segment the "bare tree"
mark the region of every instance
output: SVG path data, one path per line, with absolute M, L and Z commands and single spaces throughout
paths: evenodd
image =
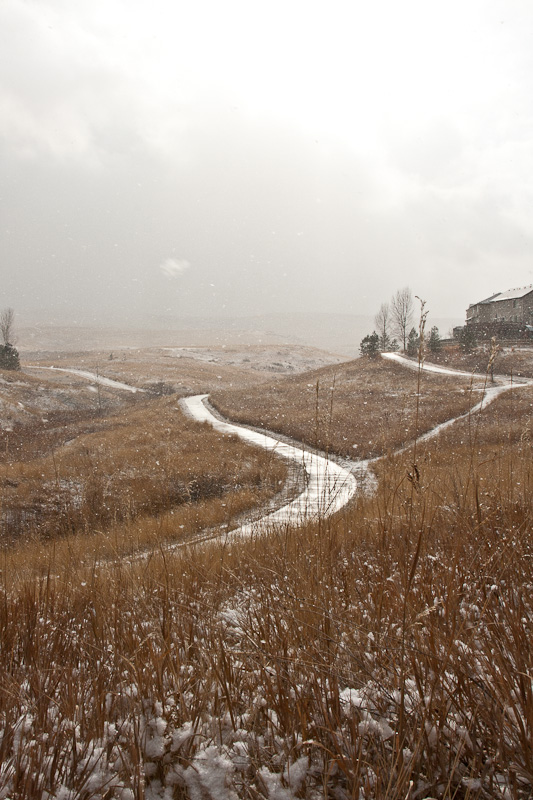
M 13 345 L 14 315 L 14 310 L 11 308 L 5 308 L 0 313 L 0 332 L 4 345 Z
M 390 307 L 388 303 L 382 303 L 379 310 L 375 316 L 374 321 L 379 337 L 379 346 L 381 350 L 387 350 L 390 344 L 389 325 L 391 316 L 390 311 Z
M 402 289 L 397 291 L 393 296 L 391 300 L 391 315 L 392 327 L 395 332 L 403 343 L 403 350 L 406 350 L 407 339 L 408 331 L 412 325 L 413 319 L 413 299 L 411 291 L 408 286 Z

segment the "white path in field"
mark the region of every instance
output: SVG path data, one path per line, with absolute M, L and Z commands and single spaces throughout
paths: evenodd
M 332 514 L 344 506 L 355 493 L 357 485 L 355 477 L 347 470 L 324 456 L 309 452 L 302 446 L 285 443 L 273 437 L 236 424 L 221 421 L 211 413 L 204 403 L 209 395 L 199 395 L 182 399 L 180 403 L 189 415 L 199 421 L 207 421 L 217 430 L 223 433 L 237 435 L 244 440 L 269 450 L 275 451 L 279 456 L 298 463 L 305 469 L 306 487 L 302 493 L 289 503 L 255 521 L 243 525 L 230 533 L 242 535 L 261 532 L 275 524 L 298 524 Z M 31 369 L 46 369 L 73 374 L 104 386 L 126 390 L 132 392 L 140 392 L 144 390 L 83 370 L 66 368 L 30 366 Z
M 324 456 L 307 450 L 304 445 L 286 443 L 266 433 L 221 420 L 210 411 L 206 404 L 208 395 L 204 394 L 180 399 L 180 404 L 183 410 L 198 421 L 209 423 L 218 431 L 225 434 L 233 434 L 250 443 L 275 452 L 279 456 L 297 463 L 303 467 L 306 478 L 304 491 L 289 503 L 255 521 L 246 523 L 231 531 L 220 534 L 207 533 L 206 540 L 222 535 L 226 537 L 240 537 L 267 532 L 280 525 L 299 525 L 331 515 L 344 507 L 355 494 L 357 487 L 356 477 L 350 471 Z M 483 385 L 481 400 L 466 413 L 446 421 L 419 437 L 419 442 L 434 437 L 456 422 L 480 411 L 502 393 L 511 389 L 533 384 L 533 381 L 513 382 L 499 376 L 497 384 Z M 53 367 L 30 366 L 31 369 L 51 369 L 72 374 L 102 385 L 132 392 L 141 392 L 145 390 L 82 370 Z M 371 465 L 383 457 L 378 456 L 371 459 L 355 462 L 354 467 L 368 485 L 372 480 Z M 474 377 L 469 373 L 425 363 L 421 366 L 425 371 L 459 377 Z M 396 362 L 410 369 L 419 370 L 419 363 L 396 353 L 381 353 L 382 358 Z M 193 541 L 171 545 L 170 549 L 197 544 L 204 539 L 201 535 Z M 403 452 L 413 445 L 407 445 L 396 452 Z M 480 381 L 482 376 L 474 376 Z
M 452 376 L 465 377 L 481 381 L 485 381 L 485 375 L 477 374 L 470 372 L 456 370 L 424 361 L 422 365 L 422 370 L 429 372 Z M 406 367 L 416 371 L 420 368 L 418 361 L 394 352 L 384 352 L 380 354 L 382 358 L 396 362 Z M 509 377 L 502 375 L 495 375 L 495 381 L 507 388 L 518 385 L 527 385 L 532 382 L 527 379 L 514 377 L 512 381 Z
M 455 376 L 472 378 L 472 373 L 454 370 L 436 365 L 424 362 L 421 369 L 430 372 Z M 381 357 L 385 359 L 395 361 L 406 367 L 417 371 L 419 367 L 418 361 L 415 361 L 395 352 L 381 352 Z
M 514 388 L 519 388 L 532 385 L 533 381 L 525 379 L 512 380 L 503 375 L 495 377 L 496 383 L 487 383 L 485 377 L 466 372 L 443 367 L 429 363 L 423 362 L 421 366 L 424 371 L 459 377 L 467 377 L 483 383 L 481 400 L 467 412 L 444 422 L 419 437 L 420 442 L 437 436 L 444 430 L 459 421 L 479 412 L 503 393 Z M 381 353 L 382 358 L 394 361 L 410 369 L 419 370 L 419 362 L 396 353 Z M 408 450 L 409 445 L 401 449 Z
M 205 404 L 208 395 L 199 395 L 181 399 L 180 404 L 195 420 L 209 422 L 217 431 L 227 434 L 236 434 L 245 441 L 273 451 L 279 456 L 296 462 L 304 466 L 306 477 L 306 487 L 300 495 L 282 507 L 268 514 L 257 521 L 247 523 L 228 534 L 243 536 L 260 533 L 279 524 L 297 525 L 332 514 L 345 506 L 355 493 L 357 485 L 354 475 L 345 468 L 323 456 L 310 452 L 299 446 L 281 441 L 270 435 L 238 425 L 222 421 L 212 414 Z
M 113 380 L 88 371 L 70 368 L 61 368 L 53 366 L 48 367 L 36 365 L 29 365 L 24 368 L 31 369 L 44 369 L 72 374 L 90 381 L 90 382 L 111 388 L 119 389 L 133 393 L 144 392 L 146 390 L 135 387 L 128 384 Z

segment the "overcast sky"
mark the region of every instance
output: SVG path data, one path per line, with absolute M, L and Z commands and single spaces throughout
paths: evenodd
M 395 289 L 408 285 L 426 300 L 433 315 L 463 318 L 466 306 L 497 291 L 533 282 L 533 5 L 527 0 L 182 0 L 0 0 L 0 307 L 11 306 L 26 319 L 47 312 L 62 320 L 116 321 L 280 311 L 331 311 L 374 314 Z

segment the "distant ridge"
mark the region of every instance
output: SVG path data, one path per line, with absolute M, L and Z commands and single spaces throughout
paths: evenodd
M 137 326 L 64 325 L 53 322 L 33 324 L 27 319 L 17 327 L 18 346 L 21 351 L 46 350 L 76 350 L 177 345 L 188 346 L 204 346 L 216 344 L 295 344 L 318 348 L 350 358 L 358 356 L 360 340 L 374 328 L 373 316 L 324 313 L 299 312 L 231 317 L 207 317 L 185 316 L 172 318 L 155 316 L 144 320 Z M 461 324 L 460 319 L 429 319 L 429 325 L 437 325 L 443 338 L 453 325 Z

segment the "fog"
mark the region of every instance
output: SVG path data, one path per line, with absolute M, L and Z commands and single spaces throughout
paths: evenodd
M 0 121 L 1 212 L 0 307 L 12 306 L 24 323 L 47 320 L 102 324 L 168 325 L 185 318 L 290 313 L 374 314 L 395 290 L 406 285 L 427 301 L 432 316 L 462 320 L 467 305 L 500 290 L 532 283 L 533 217 L 530 212 L 533 189 L 533 12 L 529 3 L 515 0 L 430 3 L 419 1 L 247 2 L 242 0 L 186 2 L 113 0 L 4 0 L 0 7 Z

